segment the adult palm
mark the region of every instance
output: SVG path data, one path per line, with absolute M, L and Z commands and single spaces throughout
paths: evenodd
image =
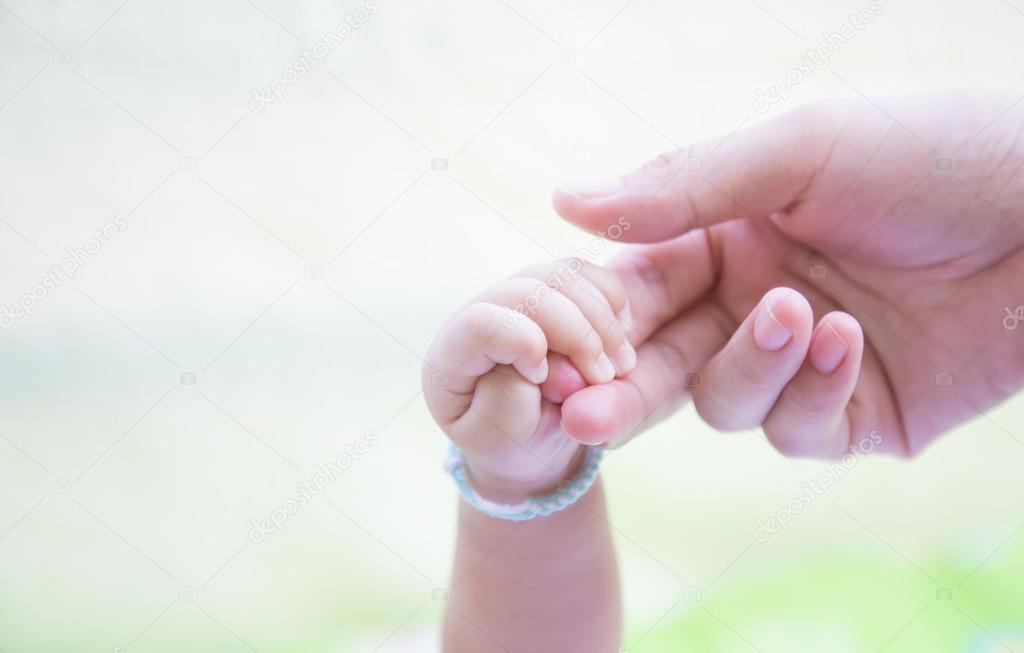
M 570 434 L 584 442 L 602 442 L 633 433 L 692 397 L 702 418 L 724 431 L 762 426 L 775 447 L 791 455 L 838 456 L 857 446 L 911 455 L 945 430 L 1006 398 L 1024 383 L 1024 323 L 1015 329 L 1024 299 L 1024 103 L 1006 96 L 957 93 L 886 101 L 884 107 L 867 101 L 833 101 L 810 105 L 717 141 L 694 145 L 663 156 L 619 180 L 570 184 L 554 192 L 555 210 L 576 225 L 632 243 L 610 264 L 625 280 L 631 304 L 632 339 L 639 349 L 638 368 L 624 379 L 578 391 L 563 404 L 563 425 Z

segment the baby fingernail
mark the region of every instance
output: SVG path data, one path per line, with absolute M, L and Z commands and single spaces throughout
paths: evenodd
M 618 373 L 623 374 L 627 374 L 635 367 L 637 360 L 637 355 L 635 349 L 627 342 L 625 342 L 614 352 L 613 357 Z
M 849 350 L 849 344 L 830 323 L 826 322 L 826 326 L 829 330 L 828 334 L 822 334 L 811 347 L 810 360 L 813 367 L 820 373 L 824 375 L 831 374 L 839 367 Z
M 756 319 L 753 331 L 754 340 L 761 349 L 768 351 L 777 351 L 783 348 L 793 336 L 793 332 L 780 322 L 773 313 L 769 304 L 764 302 Z
M 604 382 L 613 380 L 616 373 L 615 368 L 612 362 L 606 354 L 602 353 L 596 362 L 595 369 L 599 382 Z
M 619 178 L 612 180 L 585 180 L 573 181 L 562 185 L 560 189 L 579 198 L 587 199 L 608 196 L 616 193 L 622 190 L 624 186 Z
M 536 368 L 530 381 L 538 385 L 542 384 L 547 378 L 549 371 L 548 361 L 545 358 Z

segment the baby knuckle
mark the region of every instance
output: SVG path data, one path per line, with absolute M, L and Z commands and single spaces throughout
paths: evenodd
M 613 314 L 608 314 L 599 326 L 605 341 L 615 344 L 620 344 L 625 338 L 625 329 L 622 323 L 617 316 Z
M 582 272 L 588 264 L 583 259 L 576 257 L 567 257 L 555 261 L 549 269 L 546 282 L 551 287 L 555 289 L 570 288 L 574 287 L 581 279 Z
M 514 312 L 502 310 L 498 307 L 490 304 L 479 303 L 470 306 L 466 310 L 465 317 L 467 321 L 468 329 L 474 340 L 485 340 L 493 337 L 508 319 L 510 317 L 515 318 Z
M 553 291 L 543 283 L 534 278 L 521 278 L 509 281 L 505 298 L 503 302 L 516 312 L 527 316 L 536 314 L 541 305 L 551 297 Z
M 608 269 L 595 266 L 588 270 L 587 275 L 588 281 L 598 289 L 602 298 L 613 310 L 618 311 L 626 307 L 627 299 L 625 285 L 619 275 Z
M 592 327 L 588 326 L 584 330 L 577 344 L 577 349 L 580 354 L 589 357 L 597 357 L 604 351 L 604 344 L 602 338 Z
M 625 285 L 620 277 L 609 269 L 604 276 L 606 277 L 606 287 L 611 294 L 624 297 L 626 292 L 625 289 Z

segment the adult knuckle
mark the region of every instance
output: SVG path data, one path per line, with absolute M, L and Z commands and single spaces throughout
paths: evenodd
M 754 362 L 751 357 L 745 352 L 733 351 L 729 358 L 729 362 L 734 370 L 740 375 L 748 388 L 753 391 L 766 390 L 772 387 L 772 377 L 769 372 L 765 367 Z
M 801 437 L 791 429 L 766 424 L 763 430 L 767 439 L 778 452 L 788 457 L 800 457 L 809 456 L 814 454 L 813 448 L 805 439 Z
M 826 417 L 835 411 L 834 400 L 830 393 L 820 392 L 815 392 L 811 389 L 797 385 L 790 388 L 786 394 L 785 399 L 802 418 L 817 418 Z

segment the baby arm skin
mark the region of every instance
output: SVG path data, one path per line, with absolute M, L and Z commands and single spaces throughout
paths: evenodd
M 618 651 L 621 639 L 620 594 L 616 560 L 605 515 L 604 492 L 599 480 L 581 501 L 556 514 L 526 522 L 510 522 L 489 517 L 460 501 L 457 549 L 444 632 L 445 653 L 535 652 L 598 653 Z
M 579 470 L 585 449 L 561 429 L 561 402 L 572 392 L 589 384 L 601 384 L 629 372 L 637 362 L 620 317 L 626 309 L 626 296 L 616 274 L 596 266 L 563 261 L 530 267 L 484 292 L 447 322 L 431 347 L 423 373 L 424 393 L 433 417 L 463 453 L 472 490 L 488 500 L 509 505 L 553 493 Z M 599 479 L 579 501 L 560 512 L 526 521 L 511 521 L 490 517 L 460 500 L 457 550 L 444 629 L 444 653 L 531 652 L 598 653 L 618 651 L 621 637 L 620 599 L 616 561 L 606 516 L 603 490 Z

